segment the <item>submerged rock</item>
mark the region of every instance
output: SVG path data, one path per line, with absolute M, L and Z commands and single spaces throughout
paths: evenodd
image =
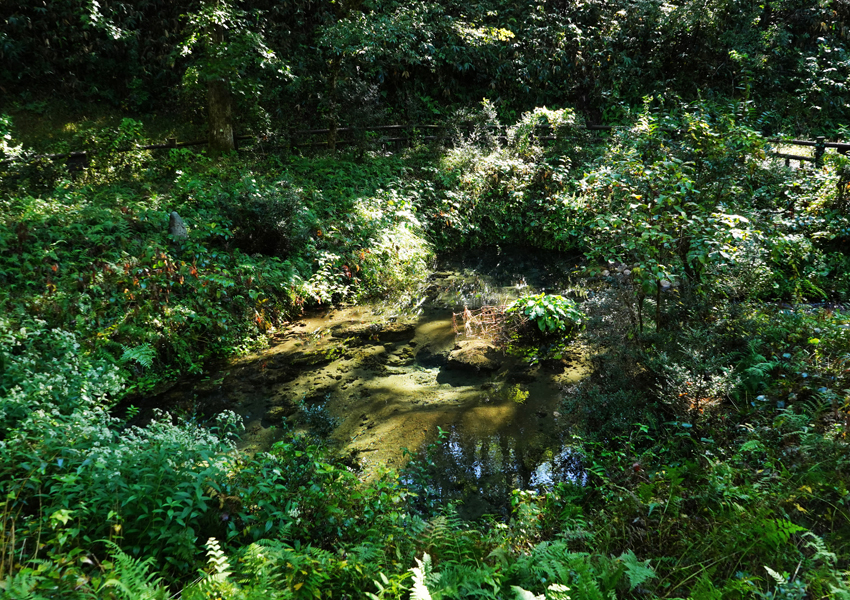
M 384 342 L 391 342 L 406 341 L 412 339 L 415 334 L 416 328 L 413 323 L 392 322 L 386 323 L 373 323 L 369 324 L 361 323 L 343 323 L 336 326 L 331 329 L 331 333 L 332 337 L 339 339 L 353 338 L 363 340 L 372 340 Z
M 447 367 L 455 369 L 481 371 L 496 371 L 502 366 L 504 355 L 492 343 L 485 340 L 466 340 L 458 343 L 453 350 L 449 353 Z
M 416 353 L 415 358 L 416 363 L 426 368 L 439 368 L 445 366 L 448 360 L 446 354 L 438 352 L 434 352 L 430 347 L 426 346 Z
M 287 418 L 295 412 L 295 408 L 291 406 L 275 406 L 268 410 L 263 419 L 274 425 L 279 425 Z

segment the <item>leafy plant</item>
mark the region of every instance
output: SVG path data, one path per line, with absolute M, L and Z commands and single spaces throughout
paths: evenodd
M 546 335 L 556 333 L 569 333 L 581 327 L 585 316 L 574 301 L 559 295 L 550 295 L 542 293 L 535 295 L 525 296 L 512 303 L 506 310 L 506 314 L 515 314 L 523 316 L 537 325 L 540 332 Z
M 328 437 L 339 424 L 340 420 L 329 413 L 327 409 L 327 403 L 330 398 L 330 393 L 325 397 L 324 402 L 311 404 L 303 404 L 301 409 L 302 417 L 313 434 L 321 438 Z

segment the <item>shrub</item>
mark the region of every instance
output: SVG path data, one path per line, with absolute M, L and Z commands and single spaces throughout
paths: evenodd
M 122 391 L 124 379 L 117 367 L 85 353 L 73 333 L 47 328 L 43 322 L 29 321 L 22 328 L 5 319 L 0 322 L 0 364 L 0 434 L 0 477 L 6 483 L 0 518 L 0 556 L 15 556 L 15 564 L 24 565 L 23 572 L 44 574 L 43 586 L 57 594 L 79 575 L 75 561 L 68 562 L 62 557 L 95 555 L 103 548 L 97 540 L 115 540 L 132 555 L 154 557 L 162 569 L 183 575 L 192 572 L 198 552 L 197 537 L 206 527 L 210 501 L 207 491 L 220 478 L 229 464 L 227 434 L 235 424 L 235 415 L 222 415 L 217 434 L 192 421 L 176 424 L 166 415 L 159 413 L 147 427 L 129 427 L 108 413 L 111 400 Z M 44 575 L 45 563 L 31 562 L 37 558 L 55 560 L 51 574 Z
M 514 302 L 506 309 L 506 313 L 520 315 L 537 324 L 539 331 L 546 335 L 557 333 L 570 333 L 580 328 L 585 318 L 584 314 L 572 300 L 559 295 L 548 295 L 542 292 L 541 294 L 526 296 Z

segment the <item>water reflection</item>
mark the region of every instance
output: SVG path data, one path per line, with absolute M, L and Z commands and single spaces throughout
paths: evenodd
M 451 427 L 441 443 L 431 447 L 431 476 L 432 491 L 442 503 L 453 501 L 458 503 L 458 513 L 465 518 L 474 519 L 486 514 L 508 515 L 510 511 L 510 500 L 512 489 L 544 491 L 559 482 L 569 482 L 584 485 L 588 479 L 577 454 L 561 440 L 554 440 L 537 432 L 515 431 L 502 431 L 475 439 Z

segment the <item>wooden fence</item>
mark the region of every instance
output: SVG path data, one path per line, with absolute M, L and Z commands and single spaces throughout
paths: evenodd
M 296 130 L 276 138 L 248 135 L 235 136 L 237 143 L 253 140 L 256 144 L 269 150 L 284 147 L 299 147 L 332 148 L 338 146 L 367 143 L 377 145 L 398 147 L 415 141 L 434 142 L 447 139 L 444 126 L 429 124 L 383 125 L 364 127 L 341 127 L 332 129 L 316 129 Z M 775 156 L 785 159 L 786 167 L 795 159 L 798 163 L 811 162 L 820 167 L 827 148 L 833 148 L 843 155 L 847 155 L 850 150 L 850 143 L 824 141 L 826 137 L 818 137 L 815 141 L 805 140 L 769 138 L 770 143 L 814 148 L 814 156 L 807 156 L 773 152 Z M 88 150 L 63 153 L 36 155 L 0 161 L 0 165 L 15 162 L 30 162 L 43 159 L 52 160 L 66 160 L 68 165 L 75 169 L 85 168 L 88 163 Z M 116 150 L 120 152 L 182 148 L 206 145 L 208 140 L 179 142 L 174 138 L 169 138 L 163 143 Z M 621 127 L 601 125 L 585 125 L 586 131 L 609 132 Z M 339 134 L 353 134 L 360 135 L 344 139 L 336 139 Z M 557 139 L 552 135 L 539 135 L 537 139 L 546 140 Z M 496 138 L 505 142 L 506 135 L 498 134 Z M 325 140 L 316 140 L 316 136 L 323 136 Z M 683 130 L 671 130 L 670 132 L 683 133 Z
M 785 165 L 789 167 L 792 160 L 796 160 L 801 164 L 806 161 L 814 163 L 816 167 L 821 166 L 827 148 L 835 148 L 838 153 L 846 156 L 850 150 L 850 143 L 834 142 L 826 142 L 825 137 L 821 136 L 814 141 L 804 140 L 792 140 L 770 139 L 766 140 L 772 143 L 779 143 L 786 145 L 810 147 L 814 147 L 814 156 L 805 156 L 782 153 L 778 152 L 774 153 L 775 156 L 785 159 Z

